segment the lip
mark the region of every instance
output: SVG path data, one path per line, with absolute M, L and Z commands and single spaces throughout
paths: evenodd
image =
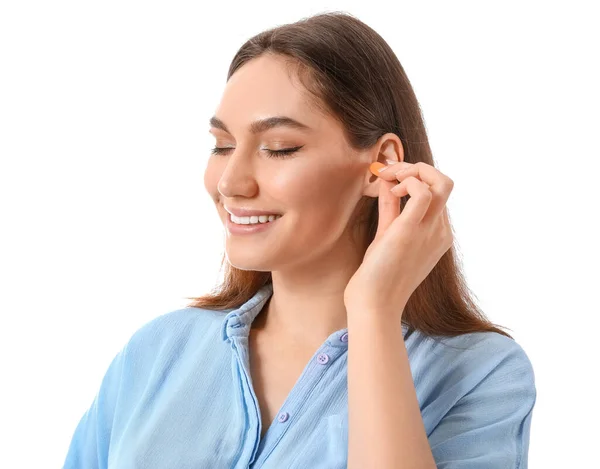
M 230 234 L 237 235 L 259 233 L 264 232 L 268 230 L 274 226 L 282 217 L 270 222 L 254 224 L 250 225 L 244 225 L 236 224 L 231 221 L 231 218 L 228 214 L 226 222 L 226 227 Z
M 268 211 L 256 210 L 244 208 L 233 208 L 224 206 L 225 210 L 229 213 L 234 215 L 238 217 L 245 217 L 265 215 L 282 215 L 277 212 L 273 211 Z

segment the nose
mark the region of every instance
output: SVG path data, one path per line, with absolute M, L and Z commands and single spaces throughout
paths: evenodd
M 224 198 L 229 199 L 236 197 L 251 197 L 257 192 L 257 183 L 255 175 L 255 170 L 253 162 L 248 153 L 243 154 L 239 148 L 234 150 L 225 161 L 222 173 L 217 186 L 218 191 Z

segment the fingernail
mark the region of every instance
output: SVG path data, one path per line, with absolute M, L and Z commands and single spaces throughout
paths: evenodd
M 386 163 L 389 165 L 397 163 L 397 161 L 391 160 L 387 160 L 386 158 Z
M 379 162 L 375 162 L 371 164 L 369 168 L 372 173 L 377 176 L 379 176 L 379 173 L 384 170 L 388 167 Z

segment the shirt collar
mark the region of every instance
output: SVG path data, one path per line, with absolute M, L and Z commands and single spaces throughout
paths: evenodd
M 258 314 L 273 292 L 272 283 L 268 283 L 260 288 L 250 299 L 238 308 L 233 310 L 226 315 L 222 324 L 222 337 L 223 341 L 228 341 L 235 336 L 243 336 L 248 337 L 248 335 L 251 323 Z

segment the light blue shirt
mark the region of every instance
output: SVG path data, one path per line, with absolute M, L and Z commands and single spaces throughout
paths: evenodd
M 259 289 L 253 297 L 239 308 L 219 311 L 189 307 L 161 315 L 140 327 L 111 362 L 93 402 L 76 427 L 63 468 L 160 469 L 346 469 L 348 440 L 347 357 L 349 335 L 346 328 L 332 333 L 313 355 L 262 439 L 260 413 L 249 370 L 248 336 L 251 323 L 273 292 L 271 283 Z M 532 366 L 525 352 L 514 340 L 497 333 L 471 333 L 452 338 L 431 338 L 404 326 L 403 330 L 414 383 L 429 443 L 439 469 L 526 469 L 532 411 L 537 398 Z

